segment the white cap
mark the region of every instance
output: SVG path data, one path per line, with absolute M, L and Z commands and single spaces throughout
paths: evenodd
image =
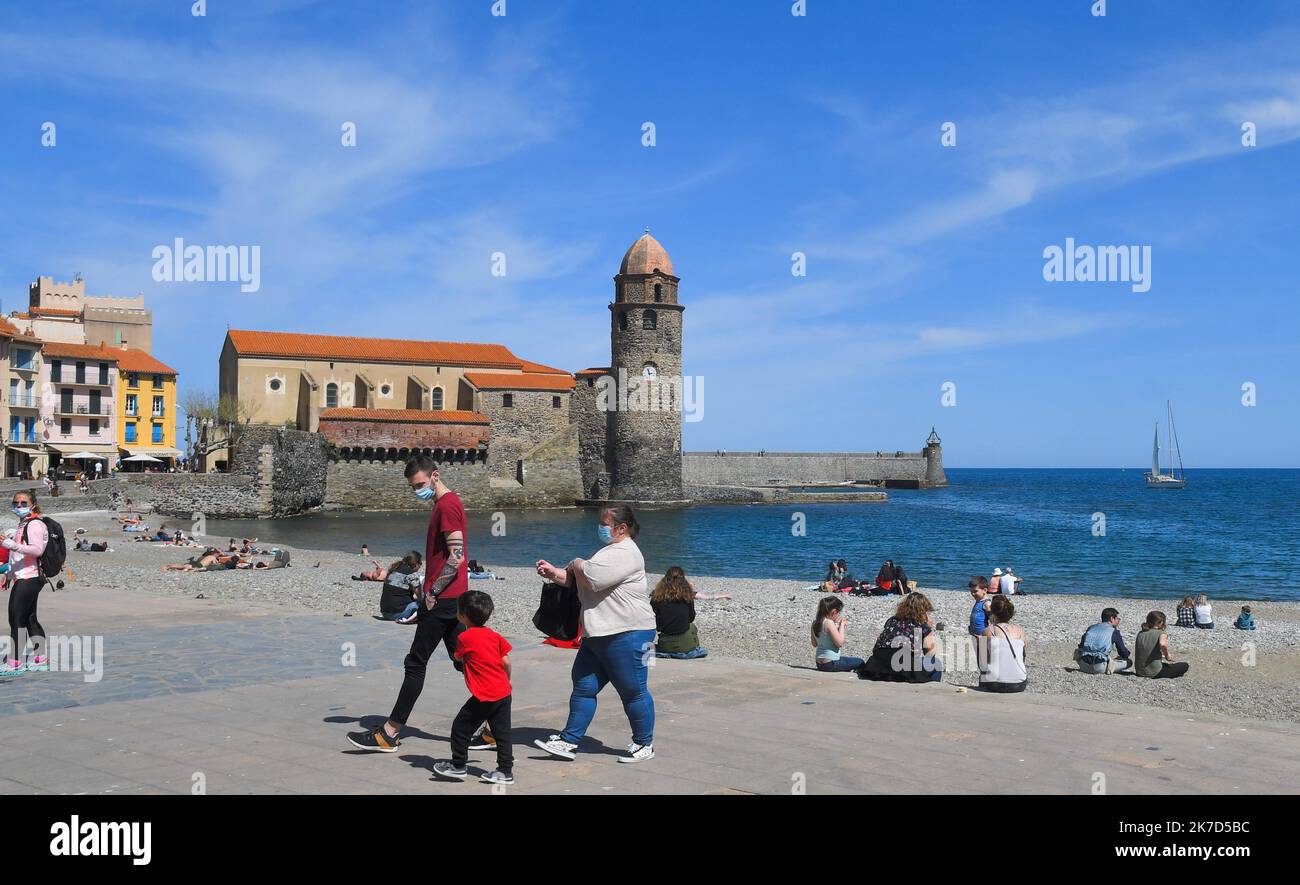
M 1002 575 L 1002 570 L 999 568 L 995 568 L 993 571 L 993 576 L 997 577 Z

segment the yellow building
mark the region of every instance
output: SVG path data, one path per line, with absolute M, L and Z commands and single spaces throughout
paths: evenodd
M 133 348 L 123 348 L 118 352 L 119 386 L 116 399 L 117 411 L 118 445 L 125 470 L 133 470 L 136 463 L 146 469 L 152 466 L 166 467 L 182 454 L 176 447 L 176 432 L 177 372 L 146 352 Z M 165 463 L 160 465 L 150 461 L 132 462 L 128 459 L 145 454 Z

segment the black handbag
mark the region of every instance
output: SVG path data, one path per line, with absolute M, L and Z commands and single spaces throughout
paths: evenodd
M 573 577 L 570 572 L 568 587 L 548 582 L 542 586 L 539 606 L 532 619 L 533 625 L 545 635 L 556 640 L 571 641 L 578 637 L 581 606 Z

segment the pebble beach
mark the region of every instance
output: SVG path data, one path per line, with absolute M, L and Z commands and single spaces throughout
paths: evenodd
M 1095 595 L 1017 595 L 1015 621 L 1028 633 L 1029 692 L 1054 697 L 1066 705 L 1074 699 L 1147 705 L 1203 716 L 1215 714 L 1300 723 L 1300 602 L 1250 601 L 1259 629 L 1249 632 L 1231 628 L 1242 601 L 1215 603 L 1215 630 L 1167 628 L 1173 659 L 1191 663 L 1189 675 L 1172 681 L 1080 674 L 1070 658 L 1082 632 L 1110 605 L 1121 611 L 1121 630 L 1129 646 L 1148 610 L 1163 609 L 1172 625 L 1176 600 L 1104 598 Z M 335 613 L 344 618 L 376 616 L 381 584 L 350 580 L 372 563 L 358 551 L 292 549 L 292 567 L 265 571 L 238 570 L 210 573 L 162 572 L 163 564 L 184 562 L 196 549 L 135 540 L 121 531 L 112 513 L 101 512 L 57 514 L 71 540 L 75 528 L 85 528 L 87 539 L 109 541 L 110 552 L 68 552 L 70 578 L 63 592 L 78 593 L 110 588 L 202 599 L 234 607 Z M 821 593 L 806 589 L 818 576 L 802 583 L 785 580 L 723 578 L 689 575 L 700 594 L 730 593 L 732 599 L 697 602 L 697 626 L 709 654 L 812 668 L 809 626 Z M 517 642 L 542 639 L 531 623 L 542 583 L 531 569 L 484 564 L 506 580 L 472 580 L 471 587 L 492 593 L 496 604 L 493 627 Z M 849 624 L 845 654 L 867 657 L 878 631 L 897 603 L 897 597 L 844 597 Z M 933 600 L 950 649 L 964 636 L 972 602 L 966 590 L 920 587 Z M 957 671 L 952 650 L 948 651 L 944 680 L 929 690 L 956 691 L 978 684 L 978 673 L 972 666 Z M 860 681 L 850 674 L 822 674 L 851 692 Z M 225 549 L 227 538 L 208 538 L 208 543 Z M 574 550 L 572 555 L 589 556 L 594 550 Z M 392 630 L 414 629 L 392 623 Z

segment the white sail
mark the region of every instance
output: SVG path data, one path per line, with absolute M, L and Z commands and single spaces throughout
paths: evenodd
M 1153 443 L 1152 466 L 1152 475 L 1160 475 L 1159 460 L 1159 446 L 1158 423 L 1155 430 L 1155 435 Z

